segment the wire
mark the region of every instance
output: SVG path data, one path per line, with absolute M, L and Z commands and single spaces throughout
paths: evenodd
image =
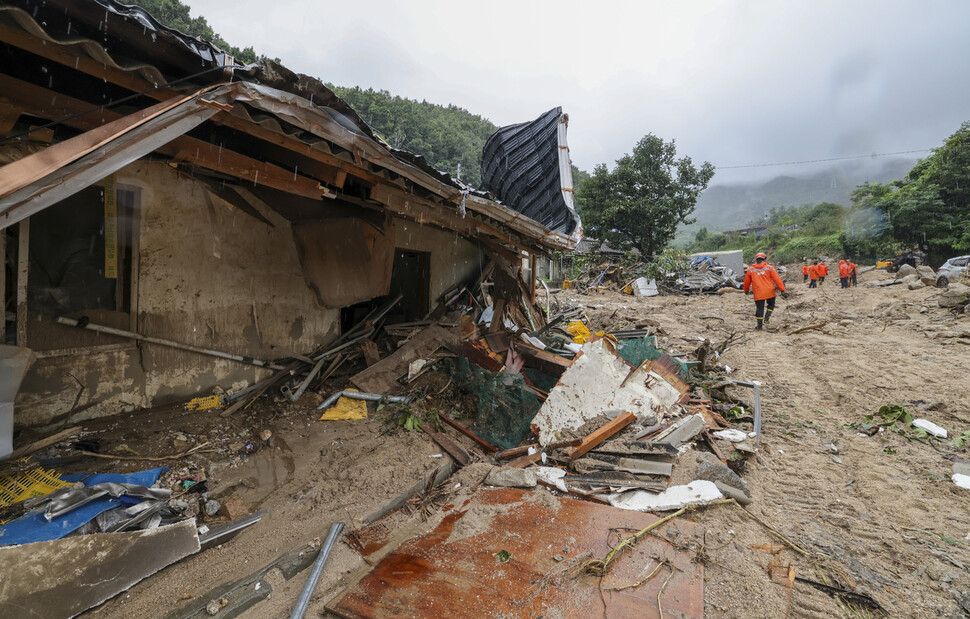
M 76 113 L 60 119 L 49 122 L 41 126 L 35 127 L 17 134 L 10 135 L 0 139 L 0 143 L 21 138 L 34 132 L 46 129 L 56 125 L 61 124 L 88 114 L 106 109 L 145 95 L 156 90 L 168 87 L 206 74 L 211 72 L 225 70 L 226 66 L 209 67 L 209 69 L 162 84 L 153 87 L 130 95 L 117 100 L 110 100 L 105 104 L 97 106 L 85 111 Z
M 915 150 L 901 151 L 886 153 L 876 153 L 865 155 L 859 155 L 800 161 L 774 163 L 754 164 L 727 166 L 717 166 L 717 170 L 782 166 L 846 160 L 881 157 L 917 153 L 928 152 L 934 149 L 917 149 Z

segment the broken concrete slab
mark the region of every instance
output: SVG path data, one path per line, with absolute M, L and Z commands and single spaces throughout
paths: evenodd
M 509 467 L 493 468 L 486 477 L 484 483 L 488 485 L 502 487 L 533 488 L 537 485 L 536 475 L 532 470 Z
M 585 344 L 571 365 L 562 375 L 557 385 L 549 394 L 532 423 L 533 432 L 537 434 L 540 444 L 544 445 L 561 440 L 562 436 L 583 426 L 589 421 L 609 411 L 620 409 L 644 418 L 654 415 L 661 420 L 683 396 L 683 392 L 659 374 L 641 367 L 634 369 L 618 355 L 612 343 L 606 339 L 599 339 Z
M 556 467 L 549 467 L 539 466 L 533 470 L 538 481 L 544 482 L 555 487 L 562 492 L 568 492 L 564 479 L 566 475 L 566 471 Z
M 702 480 L 696 480 L 688 484 L 670 487 L 657 495 L 643 490 L 638 490 L 608 495 L 604 495 L 612 506 L 635 511 L 650 512 L 676 510 L 687 506 L 704 505 L 725 498 L 713 482 Z
M 654 438 L 654 443 L 665 443 L 674 447 L 678 447 L 694 439 L 705 427 L 705 422 L 703 416 L 699 414 L 695 414 L 683 418 L 679 420 L 667 429 Z
M 699 465 L 695 475 L 696 479 L 718 482 L 731 486 L 740 490 L 746 495 L 750 497 L 750 491 L 745 482 L 733 471 L 721 462 L 704 461 Z
M 603 471 L 620 471 L 643 475 L 654 475 L 668 477 L 672 474 L 673 463 L 631 458 L 603 456 L 597 457 L 588 457 L 577 461 L 572 464 L 573 469 L 578 473 L 582 474 L 595 473 Z
M 970 490 L 970 476 L 962 474 L 956 473 L 952 475 L 952 481 L 958 486 L 962 488 Z
M 50 541 L 0 548 L 0 573 L 4 574 L 0 608 L 18 609 L 26 615 L 31 610 L 50 617 L 73 617 L 125 591 L 138 582 L 175 562 L 201 550 L 194 518 L 179 523 L 143 531 L 81 535 Z

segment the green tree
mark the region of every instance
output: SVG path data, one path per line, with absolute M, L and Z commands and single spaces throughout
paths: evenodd
M 255 62 L 266 57 L 257 55 L 252 46 L 241 49 L 230 45 L 210 27 L 205 18 L 201 16 L 192 19 L 190 12 L 190 7 L 177 0 L 125 0 L 125 4 L 138 6 L 146 10 L 163 25 L 189 35 L 209 42 L 233 56 L 236 60 L 246 64 Z
M 894 237 L 908 244 L 921 246 L 928 253 L 931 263 L 941 262 L 954 253 L 970 253 L 970 122 L 966 122 L 927 158 L 919 161 L 901 181 L 894 183 L 890 191 L 879 199 L 879 203 L 887 214 L 891 231 Z
M 611 245 L 623 248 L 634 247 L 645 257 L 650 258 L 658 254 L 674 237 L 678 225 L 694 223 L 690 215 L 694 210 L 698 196 L 707 186 L 714 174 L 714 166 L 706 161 L 697 169 L 689 156 L 677 159 L 675 141 L 667 142 L 649 133 L 635 145 L 633 152 L 619 159 L 611 172 L 604 163 L 597 165 L 589 179 L 582 185 L 577 197 L 582 210 L 585 226 L 591 236 L 606 239 Z

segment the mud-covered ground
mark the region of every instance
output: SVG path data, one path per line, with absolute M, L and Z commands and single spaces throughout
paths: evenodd
M 686 516 L 704 525 L 707 534 L 693 550 L 705 567 L 705 613 L 711 617 L 850 617 L 867 615 L 797 579 L 791 588 L 771 582 L 768 565 L 792 565 L 796 577 L 851 586 L 872 596 L 895 617 L 961 617 L 970 606 L 970 493 L 951 482 L 953 458 L 970 460 L 970 450 L 939 441 L 934 446 L 891 431 L 862 435 L 856 425 L 885 404 L 897 404 L 948 429 L 952 437 L 970 429 L 967 381 L 970 363 L 970 319 L 938 307 L 932 287 L 911 291 L 902 287 L 838 289 L 833 281 L 814 291 L 792 280 L 789 299 L 780 301 L 768 331 L 754 332 L 753 302 L 743 294 L 635 298 L 611 292 L 583 296 L 564 291 L 555 296 L 562 306 L 581 306 L 594 328 L 629 328 L 649 322 L 662 327 L 661 343 L 673 351 L 691 353 L 704 338 L 717 344 L 734 334 L 738 337 L 717 363 L 732 367 L 732 377 L 763 382 L 764 434 L 759 457 L 748 460 L 743 476 L 755 499 L 749 509 L 763 522 L 758 524 L 731 505 L 700 508 Z M 222 584 L 252 573 L 286 551 L 325 536 L 331 522 L 341 520 L 351 529 L 440 466 L 442 451 L 424 433 L 405 432 L 393 424 L 395 409 L 373 410 L 364 421 L 319 422 L 313 399 L 297 404 L 268 400 L 230 418 L 174 407 L 89 422 L 86 438 L 100 438 L 109 453 L 167 455 L 206 442 L 215 450 L 168 462 L 173 474 L 206 476 L 212 496 L 240 499 L 248 510 L 267 509 L 265 519 L 220 547 L 192 556 L 149 578 L 85 616 L 120 617 L 164 616 Z M 324 616 L 324 606 L 370 568 L 348 545 L 338 542 L 306 616 Z M 287 617 L 309 570 L 287 580 L 275 576 L 271 597 L 248 610 L 246 617 Z M 424 399 L 414 408 L 447 411 L 474 403 L 447 385 L 447 374 L 434 372 L 418 380 Z M 702 455 L 702 447 L 679 458 L 671 483 L 688 483 Z M 397 542 L 433 526 L 441 514 L 424 521 L 417 515 L 398 521 Z M 158 464 L 107 460 L 75 466 L 109 472 L 133 470 Z M 480 481 L 488 466 L 463 470 L 454 504 Z M 785 550 L 768 526 L 805 552 Z M 889 277 L 884 272 L 863 273 L 859 283 Z M 794 328 L 821 323 L 823 327 L 791 335 Z M 449 430 L 449 435 L 470 450 L 473 445 Z
M 970 492 L 952 483 L 953 464 L 930 444 L 913 441 L 893 431 L 881 431 L 870 438 L 854 427 L 885 404 L 897 404 L 948 429 L 951 439 L 970 429 L 970 317 L 939 308 L 934 287 L 909 291 L 905 286 L 841 289 L 828 280 L 821 288 L 809 289 L 798 278 L 789 280 L 790 299 L 780 299 L 768 331 L 754 332 L 754 302 L 743 294 L 635 299 L 613 293 L 562 298 L 568 304 L 582 304 L 594 327 L 619 327 L 649 316 L 667 332 L 667 346 L 687 352 L 696 348 L 699 337 L 721 342 L 732 333 L 745 334 L 719 361 L 735 370 L 731 377 L 763 382 L 764 437 L 760 461 L 752 461 L 743 475 L 754 499 L 750 510 L 809 554 L 807 558 L 786 549 L 783 560 L 792 562 L 797 576 L 817 581 L 834 569 L 843 573 L 846 582 L 873 596 L 895 617 L 962 617 L 970 614 Z M 694 518 L 707 526 L 705 606 L 710 617 L 814 617 L 857 616 L 827 595 L 796 579 L 792 591 L 768 581 L 765 569 L 775 556 L 749 547 L 778 542 L 763 528 L 728 506 L 695 511 Z M 936 440 L 935 446 L 952 457 L 970 460 L 970 450 Z M 681 457 L 675 477 L 690 478 L 691 458 Z M 891 277 L 880 270 L 861 275 L 860 283 Z M 823 328 L 789 335 L 796 328 L 825 322 Z

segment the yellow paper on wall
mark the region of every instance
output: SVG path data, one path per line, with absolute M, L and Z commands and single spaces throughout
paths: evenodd
M 319 420 L 354 420 L 367 418 L 367 402 L 362 400 L 357 400 L 345 397 L 340 397 L 335 405 L 326 410 Z M 352 392 L 357 390 L 349 389 Z

